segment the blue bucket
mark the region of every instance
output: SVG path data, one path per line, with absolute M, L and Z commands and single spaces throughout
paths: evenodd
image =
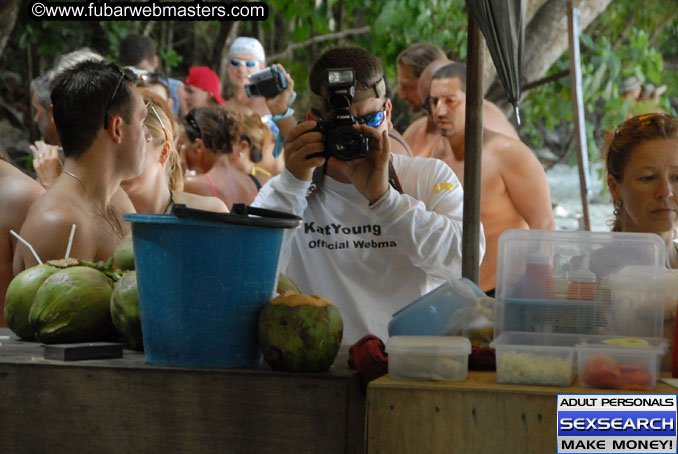
M 284 229 L 297 228 L 302 222 L 301 218 L 280 212 L 235 205 L 230 214 L 206 212 L 176 205 L 171 215 L 127 214 L 124 219 L 131 222 L 138 284 L 140 312 L 145 353 L 148 363 L 173 366 L 219 368 L 255 368 L 262 362 L 257 339 L 257 319 L 260 308 L 271 299 L 277 278 Z

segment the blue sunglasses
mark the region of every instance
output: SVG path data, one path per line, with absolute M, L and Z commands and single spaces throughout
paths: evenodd
M 239 67 L 243 64 L 248 68 L 252 68 L 256 66 L 258 62 L 255 60 L 242 60 L 235 58 L 234 58 L 230 60 L 230 64 L 234 67 L 238 68 Z
M 356 119 L 359 123 L 368 125 L 369 126 L 375 128 L 379 127 L 383 122 L 385 118 L 385 104 L 380 111 L 361 117 L 356 117 Z

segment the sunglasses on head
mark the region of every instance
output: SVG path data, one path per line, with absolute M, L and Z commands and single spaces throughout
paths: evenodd
M 255 60 L 243 60 L 235 58 L 230 59 L 230 63 L 233 67 L 238 68 L 244 64 L 247 68 L 252 68 L 254 67 L 259 63 Z
M 202 137 L 202 133 L 200 128 L 195 118 L 194 117 L 192 112 L 190 112 L 184 117 L 186 122 L 195 132 L 196 133 L 190 134 L 188 135 L 194 137 L 190 140 L 193 141 Z
M 165 141 L 169 140 L 167 132 L 163 122 L 156 110 L 154 106 L 152 105 L 150 101 L 146 104 L 146 108 L 148 109 L 150 108 L 153 113 L 158 120 L 162 128 L 165 137 Z
M 676 118 L 664 113 L 650 113 L 646 114 L 640 115 L 628 119 L 615 129 L 615 136 L 622 136 L 631 133 L 640 132 L 647 128 L 653 127 L 657 128 L 667 124 L 675 123 L 677 120 Z
M 108 112 L 125 78 L 132 82 L 136 82 L 137 78 L 135 74 L 127 69 L 121 68 L 116 66 L 116 68 L 119 73 L 118 79 L 114 89 L 111 96 L 108 100 L 105 106 L 104 111 L 104 129 L 108 128 L 109 119 Z

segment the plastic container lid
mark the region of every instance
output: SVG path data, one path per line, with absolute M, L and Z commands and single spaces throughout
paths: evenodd
M 389 354 L 418 353 L 445 355 L 469 355 L 471 352 L 471 344 L 468 338 L 459 336 L 395 336 L 388 339 L 386 349 Z

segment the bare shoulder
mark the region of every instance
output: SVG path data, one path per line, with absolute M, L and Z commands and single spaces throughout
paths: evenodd
M 32 205 L 28 213 L 22 230 L 31 234 L 35 233 L 39 234 L 40 231 L 51 232 L 62 227 L 70 228 L 73 223 L 77 224 L 84 219 L 86 214 L 80 207 L 81 205 L 74 199 L 70 197 L 61 197 L 53 191 L 47 191 Z
M 78 202 L 70 197 L 59 197 L 50 190 L 38 199 L 31 207 L 21 228 L 20 234 L 34 249 L 42 261 L 63 258 L 66 250 L 71 229 L 74 224 L 77 228 L 71 256 L 86 259 L 92 259 L 96 250 L 91 247 L 90 228 L 91 220 Z M 37 262 L 26 246 L 17 246 L 14 261 L 14 272 L 18 273 L 24 268 L 34 266 Z
M 187 207 L 197 209 L 216 212 L 228 212 L 227 206 L 221 199 L 210 196 L 205 196 L 184 192 L 174 192 L 174 202 L 180 204 L 185 204 Z
M 118 188 L 111 199 L 111 203 L 115 210 L 124 213 L 135 213 L 136 211 L 128 195 L 122 188 Z
M 2 218 L 3 220 L 2 224 L 14 229 L 18 229 L 30 208 L 40 196 L 44 194 L 45 190 L 41 185 L 34 180 L 17 169 L 12 169 L 0 175 L 0 210 L 3 214 Z
M 483 120 L 485 124 L 485 127 L 518 140 L 519 137 L 515 129 L 504 113 L 495 104 L 488 100 L 484 100 L 483 105 Z
M 485 128 L 483 134 L 483 151 L 490 153 L 498 160 L 507 161 L 516 159 L 529 158 L 537 159 L 527 145 L 518 139 L 510 137 L 506 135 Z
M 412 123 L 404 132 L 402 136 L 405 141 L 411 146 L 413 145 L 416 134 L 421 130 L 426 128 L 427 121 L 427 117 L 423 116 Z

